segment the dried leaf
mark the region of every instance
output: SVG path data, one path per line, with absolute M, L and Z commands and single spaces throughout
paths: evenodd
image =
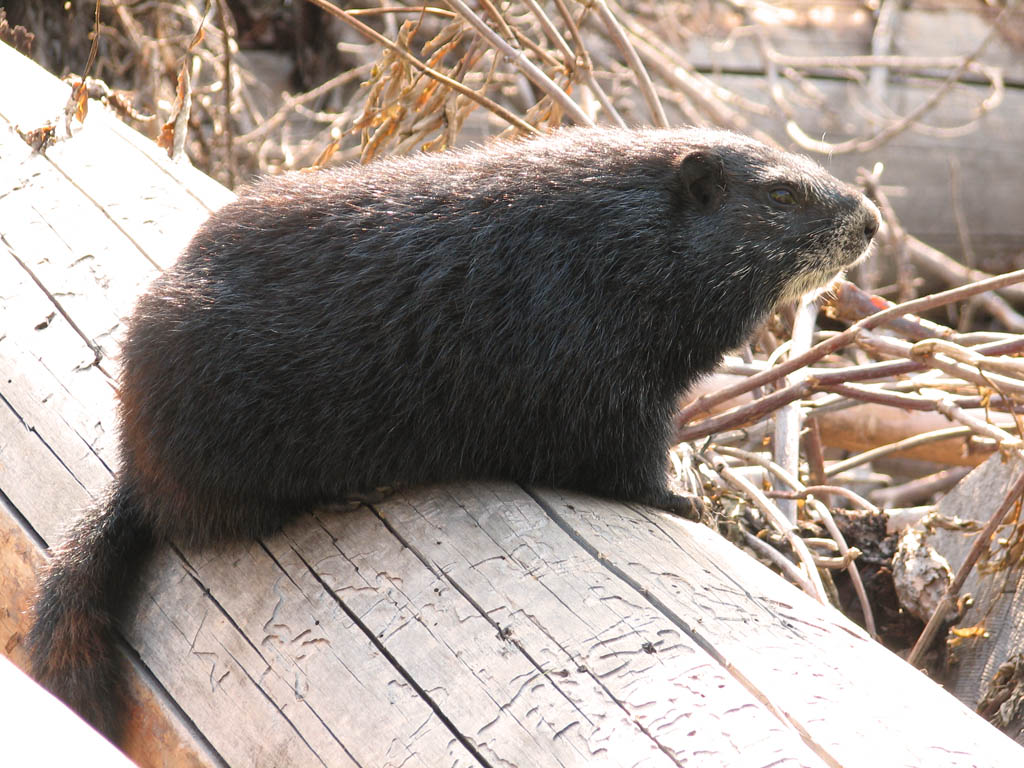
M 376 155 L 385 139 L 389 138 L 394 135 L 397 125 L 397 121 L 393 118 L 387 118 L 373 133 L 369 140 L 365 143 L 361 157 L 361 162 L 365 164 L 373 159 Z
M 169 151 L 173 147 L 174 133 L 174 120 L 172 116 L 172 119 L 165 123 L 162 127 L 159 135 L 156 140 L 158 146 Z
M 204 25 L 211 8 L 210 0 L 207 0 L 200 21 L 199 25 L 194 34 L 188 47 L 188 52 L 193 53 L 197 47 L 205 38 L 205 34 Z
M 41 127 L 25 132 L 18 130 L 19 136 L 37 152 L 45 154 L 46 149 L 56 143 L 55 124 L 48 122 Z
M 340 139 L 335 139 L 322 151 L 310 169 L 319 169 L 325 167 L 340 147 Z
M 976 638 L 986 638 L 990 635 L 982 623 L 971 627 L 953 627 L 949 630 L 951 635 L 960 640 Z
M 88 111 L 88 90 L 84 81 L 78 81 L 72 88 L 71 100 L 74 104 L 74 108 L 72 113 L 74 117 L 79 123 L 83 123 Z
M 464 32 L 464 25 L 460 18 L 442 28 L 435 37 L 428 41 L 422 46 L 421 51 L 422 55 L 428 55 L 435 49 L 461 39 Z

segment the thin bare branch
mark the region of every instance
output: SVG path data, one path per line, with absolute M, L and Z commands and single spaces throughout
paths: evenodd
M 709 412 L 715 406 L 760 386 L 776 381 L 789 373 L 818 360 L 852 342 L 859 331 L 871 329 L 883 324 L 888 320 L 908 313 L 917 313 L 965 299 L 977 294 L 1003 286 L 1024 282 L 1024 270 L 1017 270 L 1006 274 L 893 306 L 859 321 L 837 335 L 817 344 L 805 353 L 762 373 L 712 394 L 706 395 L 683 408 L 676 417 L 676 424 L 680 427 L 698 415 Z
M 787 484 L 793 491 L 804 492 L 806 488 L 793 473 L 757 453 L 724 446 L 717 448 L 723 454 L 736 456 L 760 465 Z M 845 564 L 862 609 L 865 621 L 865 627 L 871 636 L 877 638 L 878 634 L 871 607 L 858 570 L 853 558 L 849 557 Z M 828 507 L 812 497 L 808 501 L 813 505 L 821 521 L 835 542 L 841 555 L 846 559 L 850 554 L 850 550 Z M 865 500 L 861 499 L 864 504 L 868 504 Z
M 546 94 L 552 98 L 578 125 L 593 125 L 593 121 L 567 93 L 553 81 L 538 67 L 526 57 L 523 51 L 514 48 L 497 34 L 462 0 L 444 0 L 456 11 L 489 43 L 498 50 Z M 323 0 L 309 0 L 318 3 Z
M 612 40 L 618 48 L 629 68 L 633 71 L 637 78 L 637 83 L 646 101 L 652 117 L 653 122 L 656 127 L 667 128 L 670 124 L 655 90 L 649 74 L 632 44 L 627 37 L 623 28 L 605 0 L 590 0 L 592 6 L 605 26 Z
M 809 580 L 812 590 L 809 594 L 824 604 L 828 604 L 827 594 L 810 552 L 791 524 L 773 503 L 755 485 L 731 468 L 714 451 L 707 451 L 707 457 L 717 473 L 735 487 L 743 491 L 764 514 L 775 529 L 783 535 L 805 568 L 804 574 Z

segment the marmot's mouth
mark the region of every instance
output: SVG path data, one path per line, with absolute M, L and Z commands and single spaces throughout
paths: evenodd
M 832 271 L 826 274 L 817 272 L 801 274 L 790 281 L 786 286 L 778 300 L 777 304 L 786 304 L 800 299 L 809 294 L 813 294 L 826 288 L 836 281 L 842 272 L 837 273 Z
M 851 261 L 847 262 L 844 269 L 847 269 L 857 265 L 864 261 L 872 254 L 873 250 L 874 240 L 861 251 L 859 255 Z
M 831 250 L 819 258 L 817 265 L 793 276 L 780 295 L 778 303 L 782 304 L 799 299 L 809 294 L 819 295 L 831 289 L 840 280 L 844 278 L 847 270 L 866 259 L 873 252 L 870 244 L 851 260 L 844 249 Z

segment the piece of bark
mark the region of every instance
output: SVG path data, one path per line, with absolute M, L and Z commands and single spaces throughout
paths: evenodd
M 1020 675 L 1013 672 L 1020 667 L 1019 653 L 1024 644 L 1024 561 L 1020 554 L 1020 516 L 1012 514 L 997 533 L 990 548 L 997 557 L 986 561 L 984 556 L 967 579 L 960 596 L 971 595 L 972 601 L 948 641 L 950 666 L 948 688 L 965 703 L 975 708 L 984 700 L 995 725 L 1024 745 L 1024 712 L 1011 706 L 1001 715 L 999 705 L 1013 699 L 1024 699 Z M 971 473 L 939 503 L 937 513 L 943 517 L 985 523 L 1001 503 L 1008 490 L 1024 470 L 1024 460 L 1019 453 L 1012 452 L 1007 456 L 996 455 Z M 930 545 L 947 558 L 954 572 L 959 568 L 979 533 L 941 526 L 931 531 L 927 538 Z M 1002 668 L 1010 664 L 1010 672 Z

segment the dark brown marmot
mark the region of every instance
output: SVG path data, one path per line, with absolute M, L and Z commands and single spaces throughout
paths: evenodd
M 747 336 L 777 303 L 825 285 L 866 251 L 879 223 L 877 209 L 860 194 L 811 162 L 733 134 L 709 130 L 640 131 L 572 129 L 539 139 L 264 180 L 210 218 L 178 261 L 141 298 L 127 328 L 120 396 L 120 470 L 107 500 L 78 519 L 44 573 L 30 640 L 36 677 L 106 734 L 117 734 L 119 685 L 113 638 L 140 559 L 152 545 L 172 539 L 194 546 L 270 533 L 294 513 L 376 487 L 488 478 L 571 489 L 680 510 L 688 502 L 665 489 L 670 423 L 679 395 Z

